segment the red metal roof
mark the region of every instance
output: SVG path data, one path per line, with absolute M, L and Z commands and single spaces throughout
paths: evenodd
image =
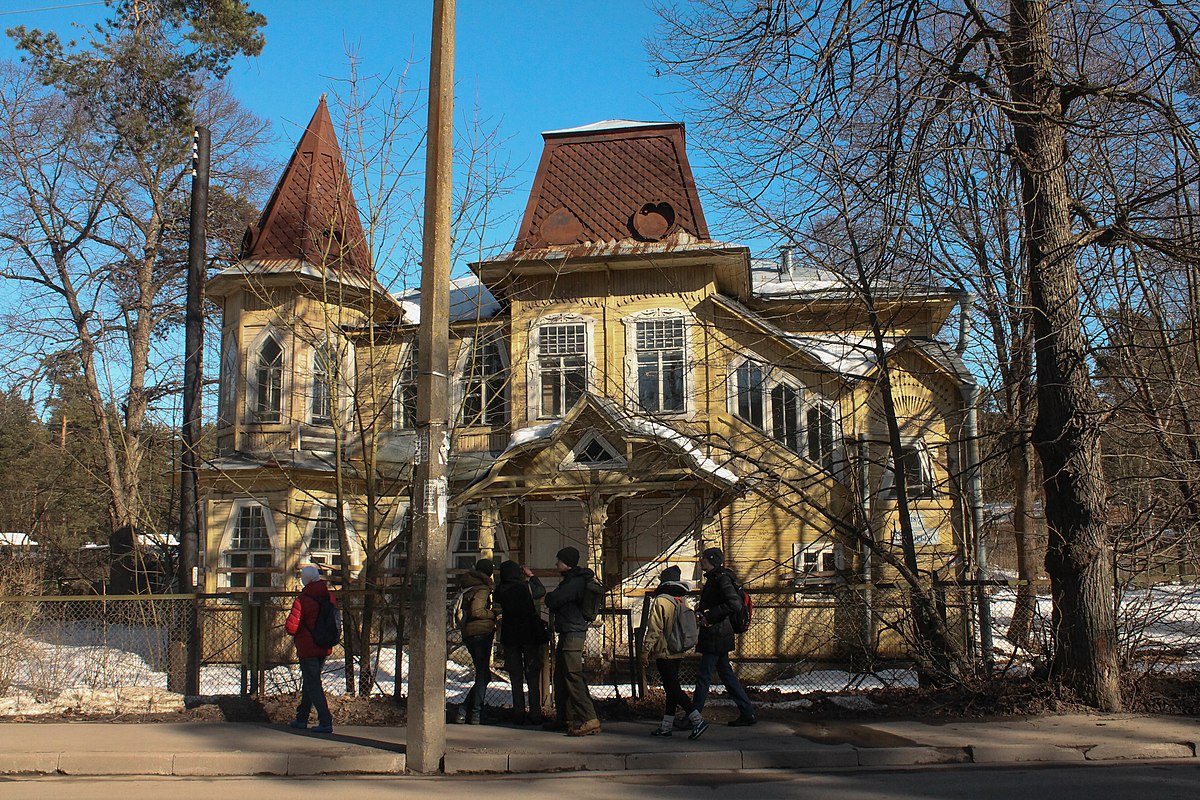
M 257 225 L 250 228 L 243 243 L 241 258 L 246 259 L 298 259 L 316 266 L 329 267 L 365 277 L 371 275 L 371 257 L 326 102 L 323 95 L 315 112 L 298 144 Z
M 514 251 L 553 247 L 573 250 L 590 242 L 666 242 L 684 233 L 705 241 L 709 236 L 685 149 L 684 129 L 681 123 L 645 123 L 613 121 L 574 129 L 544 133 L 545 145 Z

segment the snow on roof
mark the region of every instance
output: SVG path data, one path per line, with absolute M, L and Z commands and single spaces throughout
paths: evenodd
M 870 373 L 877 365 L 874 336 L 828 335 L 824 336 L 788 334 L 785 338 L 811 357 L 839 374 L 855 377 L 862 377 Z
M 782 296 L 849 289 L 846 281 L 827 271 L 814 267 L 793 268 L 790 272 L 782 270 L 778 262 L 767 259 L 753 259 L 751 265 L 751 276 L 753 292 L 761 296 Z
M 548 438 L 562 425 L 562 419 L 518 429 L 511 434 L 509 441 L 501 455 L 511 450 L 537 440 Z
M 684 452 L 698 469 L 732 484 L 738 483 L 739 479 L 737 475 L 705 455 L 694 439 L 670 427 L 651 420 L 639 418 L 625 418 L 620 420 L 623 426 L 638 433 L 671 442 Z
M 500 309 L 500 304 L 487 287 L 483 285 L 475 275 L 469 275 L 450 280 L 450 322 L 459 322 L 488 319 L 496 315 Z M 394 297 L 400 305 L 403 313 L 402 321 L 407 324 L 417 324 L 420 320 L 420 289 L 405 292 Z
M 30 537 L 27 533 L 15 532 L 0 532 L 0 546 L 7 547 L 34 547 L 38 546 L 38 542 Z
M 573 134 L 622 129 L 659 126 L 672 123 L 664 122 L 653 122 L 618 119 L 603 120 L 577 127 L 556 130 L 544 131 L 542 135 Z

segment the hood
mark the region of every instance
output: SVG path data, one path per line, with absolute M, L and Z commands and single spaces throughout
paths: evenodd
M 523 581 L 525 577 L 520 564 L 514 561 L 509 560 L 504 562 L 500 565 L 499 572 L 500 578 L 502 582 L 512 582 Z
M 314 599 L 319 599 L 330 594 L 326 581 L 322 579 L 318 579 L 312 581 L 303 588 L 301 594 Z
M 579 576 L 581 576 L 589 580 L 594 577 L 594 571 L 588 568 L 580 566 L 572 567 L 572 568 L 562 575 L 562 579 L 573 578 Z
M 461 575 L 460 579 L 460 587 L 464 589 L 479 586 L 486 586 L 490 588 L 493 586 L 493 580 L 491 576 L 476 570 L 471 570 Z
M 681 582 L 670 581 L 661 583 L 654 591 L 654 596 L 658 596 L 664 594 L 677 597 L 687 596 L 689 590 L 688 586 Z

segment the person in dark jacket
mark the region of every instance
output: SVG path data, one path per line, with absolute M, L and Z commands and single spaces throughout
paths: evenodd
M 587 584 L 594 578 L 594 572 L 580 565 L 580 554 L 577 548 L 568 545 L 556 554 L 556 567 L 562 577 L 558 586 L 546 595 L 545 602 L 554 615 L 554 629 L 557 635 L 554 670 L 556 721 L 546 726 L 552 729 L 565 729 L 570 736 L 582 736 L 600 733 L 600 726 L 582 669 L 582 659 L 585 636 L 589 624 L 581 611 Z
M 757 721 L 752 703 L 733 670 L 728 654 L 736 645 L 730 616 L 740 611 L 742 602 L 732 573 L 723 566 L 723 552 L 714 546 L 703 551 L 699 563 L 706 577 L 698 606 L 699 633 L 697 651 L 702 654 L 693 699 L 696 711 L 702 711 L 707 699 L 712 673 L 715 669 L 738 709 L 740 715 L 728 724 L 735 727 L 753 725 Z
M 685 604 L 688 587 L 681 582 L 681 569 L 677 566 L 669 566 L 660 574 L 659 583 L 653 594 L 654 599 L 650 606 L 643 643 L 643 653 L 646 661 L 653 657 L 665 692 L 665 707 L 661 725 L 651 733 L 657 737 L 668 737 L 672 735 L 676 708 L 682 709 L 692 727 L 689 739 L 698 739 L 710 726 L 695 709 L 691 700 L 682 689 L 679 676 L 680 661 L 686 656 L 684 652 L 673 653 L 668 650 L 667 642 L 681 602 Z
M 542 724 L 541 673 L 549 634 L 534 602 L 545 596 L 546 591 L 540 580 L 527 568 L 511 560 L 500 564 L 500 581 L 494 592 L 494 605 L 500 609 L 500 640 L 503 647 L 505 666 L 509 674 L 512 691 L 514 713 L 518 721 L 528 724 Z M 528 686 L 529 706 L 526 712 L 525 697 L 526 682 Z
M 464 593 L 463 600 L 462 635 L 464 644 L 472 659 L 474 674 L 474 683 L 457 710 L 456 719 L 457 723 L 481 724 L 483 708 L 487 686 L 490 681 L 490 660 L 496 626 L 495 615 L 491 606 L 493 562 L 489 559 L 479 559 L 473 569 L 463 574 L 460 579 L 460 587 Z
M 312 730 L 317 733 L 333 733 L 332 719 L 321 679 L 324 662 L 332 649 L 318 646 L 313 640 L 312 631 L 316 624 L 322 600 L 337 605 L 325 581 L 321 579 L 318 568 L 309 564 L 301 570 L 302 592 L 295 598 L 285 624 L 286 632 L 293 636 L 298 656 L 301 675 L 301 701 L 296 712 L 296 717 L 290 724 L 291 728 L 306 730 L 311 710 L 315 707 L 317 714 L 317 724 Z

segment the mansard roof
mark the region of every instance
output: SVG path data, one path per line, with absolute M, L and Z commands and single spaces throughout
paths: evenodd
M 543 133 L 545 145 L 513 254 L 544 249 L 573 251 L 604 243 L 690 244 L 710 239 L 685 148 L 684 127 L 681 123 L 653 123 L 611 120 L 591 125 Z
M 253 261 L 299 261 L 365 278 L 371 275 L 371 258 L 341 152 L 325 100 L 322 96 L 315 112 L 299 142 L 257 225 L 250 226 L 243 242 L 241 259 Z

